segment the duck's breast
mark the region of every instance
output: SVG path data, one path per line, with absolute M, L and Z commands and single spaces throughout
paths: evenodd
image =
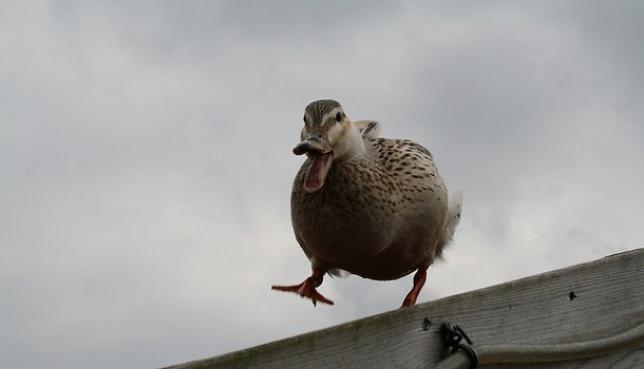
M 386 185 L 395 186 L 393 182 L 389 183 L 381 177 L 381 173 L 369 168 L 368 158 L 356 158 L 349 161 L 334 163 L 321 190 L 313 193 L 308 193 L 302 190 L 303 177 L 309 164 L 305 162 L 295 179 L 291 199 L 291 212 L 294 229 L 305 248 L 314 255 L 330 262 L 341 264 L 367 258 L 384 250 L 396 236 L 395 231 L 400 220 L 396 203 L 398 196 L 395 189 Z

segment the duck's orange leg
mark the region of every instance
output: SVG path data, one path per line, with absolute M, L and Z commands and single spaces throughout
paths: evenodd
M 322 284 L 324 272 L 320 271 L 313 270 L 312 275 L 306 279 L 301 283 L 297 285 L 287 286 L 281 286 L 273 285 L 271 288 L 274 290 L 290 292 L 298 293 L 301 297 L 311 298 L 314 307 L 318 301 L 325 304 L 333 305 L 334 303 L 317 292 L 316 287 L 318 287 Z
M 416 302 L 418 295 L 420 292 L 426 281 L 427 274 L 427 270 L 420 268 L 414 276 L 414 284 L 411 290 L 407 295 L 402 304 L 401 308 L 414 306 Z

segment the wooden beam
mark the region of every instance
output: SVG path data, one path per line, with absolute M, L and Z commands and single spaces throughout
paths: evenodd
M 257 368 L 430 368 L 443 358 L 443 344 L 440 335 L 440 325 L 446 321 L 460 324 L 477 346 L 516 343 L 561 343 L 590 340 L 621 332 L 644 322 L 644 248 L 602 258 L 598 260 L 428 302 L 411 309 L 392 311 L 329 328 L 212 358 L 169 367 L 173 369 Z M 619 368 L 644 368 L 644 341 L 636 346 L 610 355 L 588 360 L 548 364 L 525 364 L 511 368 L 606 368 L 619 363 Z M 493 368 L 510 368 L 504 365 Z

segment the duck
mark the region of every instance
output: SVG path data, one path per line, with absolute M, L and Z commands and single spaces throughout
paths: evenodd
M 381 123 L 371 120 L 351 121 L 338 101 L 330 99 L 312 101 L 305 108 L 299 142 L 293 149 L 294 155 L 307 155 L 295 177 L 292 188 L 290 202 L 292 227 L 297 241 L 310 262 L 312 273 L 302 282 L 295 285 L 272 285 L 273 290 L 295 293 L 312 301 L 314 306 L 318 303 L 333 305 L 333 301 L 325 297 L 317 291 L 325 275 L 337 275 L 354 274 L 368 279 L 384 281 L 397 279 L 415 272 L 412 287 L 403 300 L 401 308 L 414 306 L 427 278 L 427 270 L 442 254 L 445 247 L 452 239 L 462 211 L 462 198 L 459 192 L 450 202 L 447 189 L 429 150 L 412 140 L 380 138 Z

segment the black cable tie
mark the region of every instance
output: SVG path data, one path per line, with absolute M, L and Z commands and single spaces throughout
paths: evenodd
M 459 326 L 455 324 L 443 323 L 442 328 L 443 337 L 447 347 L 451 354 L 453 354 L 460 350 L 464 351 L 468 356 L 470 360 L 470 365 L 469 369 L 475 369 L 478 364 L 478 358 L 475 351 L 471 346 L 473 343 L 463 329 Z M 467 343 L 461 343 L 463 339 Z

